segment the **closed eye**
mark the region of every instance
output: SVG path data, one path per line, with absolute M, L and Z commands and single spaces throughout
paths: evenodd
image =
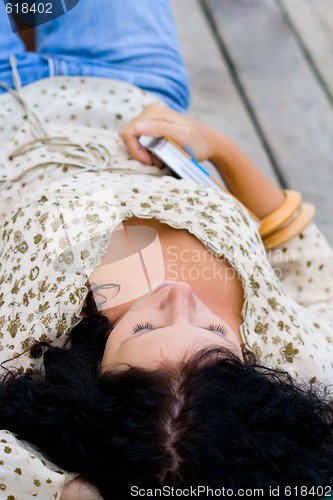
M 151 322 L 147 322 L 143 323 L 139 323 L 134 326 L 132 333 L 134 335 L 139 332 L 141 332 L 144 330 L 153 330 L 160 327 L 158 327 L 154 326 Z M 225 337 L 228 332 L 228 329 L 223 325 L 222 324 L 216 325 L 211 324 L 201 328 L 210 331 L 214 331 L 223 334 Z
M 132 334 L 135 334 L 143 330 L 152 330 L 156 328 L 151 322 L 148 322 L 144 323 L 139 323 L 135 325 L 133 329 Z
M 204 327 L 207 330 L 211 331 L 215 331 L 221 333 L 225 336 L 227 335 L 228 331 L 227 327 L 221 324 L 217 325 L 213 325 L 211 324 Z

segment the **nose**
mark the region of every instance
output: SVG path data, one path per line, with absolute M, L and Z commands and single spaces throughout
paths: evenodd
M 195 296 L 192 290 L 191 286 L 186 283 L 178 283 L 168 287 L 168 292 L 161 303 L 161 308 L 165 308 L 168 314 L 170 322 L 175 323 L 188 322 L 193 314 L 196 310 L 196 301 Z

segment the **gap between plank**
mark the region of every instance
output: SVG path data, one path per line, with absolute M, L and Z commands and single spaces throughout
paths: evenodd
M 231 78 L 246 109 L 257 133 L 260 141 L 271 163 L 280 185 L 282 189 L 288 189 L 288 184 L 282 172 L 280 171 L 279 166 L 262 129 L 256 114 L 242 83 L 238 76 L 236 69 L 228 50 L 224 42 L 218 32 L 215 21 L 206 4 L 205 0 L 199 0 L 199 4 L 207 21 L 211 27 L 213 35 L 216 41 L 220 51 L 226 62 Z
M 333 106 L 333 94 L 329 87 L 326 83 L 324 78 L 321 74 L 317 66 L 315 61 L 302 38 L 301 34 L 298 30 L 296 26 L 288 12 L 284 4 L 284 0 L 274 0 L 281 14 L 289 28 L 293 34 L 300 49 L 305 59 L 308 63 L 312 71 L 320 86 L 322 87 L 324 94 L 328 99 L 330 105 Z

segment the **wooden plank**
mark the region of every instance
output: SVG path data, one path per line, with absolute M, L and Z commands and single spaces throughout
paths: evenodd
M 333 105 L 333 0 L 282 0 L 282 4 L 287 14 L 290 19 L 310 57 L 328 90 L 331 96 Z
M 187 64 L 191 80 L 192 96 L 191 115 L 224 132 L 234 139 L 239 145 L 264 172 L 272 179 L 277 180 L 270 162 L 230 76 L 227 66 L 222 57 L 219 49 L 198 1 L 194 0 L 172 0 L 171 2 L 184 57 Z
M 289 186 L 300 189 L 307 200 L 313 202 L 317 207 L 317 221 L 329 240 L 333 243 L 332 197 L 331 192 L 333 185 L 333 113 L 329 103 L 302 52 L 293 33 L 278 9 L 274 0 L 222 0 L 203 0 L 215 24 L 221 40 L 232 59 L 235 69 L 249 99 L 277 164 Z

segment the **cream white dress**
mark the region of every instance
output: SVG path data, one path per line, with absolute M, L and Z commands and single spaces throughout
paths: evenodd
M 158 168 L 144 166 L 129 156 L 118 136 L 119 128 L 156 98 L 124 82 L 92 78 L 56 77 L 37 82 L 13 93 L 0 95 L 0 362 L 10 359 L 4 366 L 17 368 L 21 372 L 38 368 L 39 360 L 32 360 L 25 352 L 34 340 L 49 340 L 60 346 L 65 344 L 70 330 L 79 320 L 79 314 L 87 293 L 86 282 L 92 271 L 98 266 L 110 243 L 113 229 L 122 221 L 132 217 L 153 218 L 175 228 L 186 229 L 198 238 L 214 255 L 222 257 L 239 273 L 244 289 L 243 322 L 240 329 L 244 342 L 262 364 L 291 372 L 293 376 L 326 383 L 333 381 L 333 252 L 314 224 L 309 225 L 302 233 L 282 247 L 266 254 L 256 225 L 242 205 L 225 193 L 209 188 L 202 188 L 187 181 L 175 179 Z M 64 483 L 73 477 L 44 460 L 37 452 L 10 433 L 2 430 L 0 437 L 0 484 L 1 498 L 18 499 L 35 496 L 45 499 L 59 497 Z

